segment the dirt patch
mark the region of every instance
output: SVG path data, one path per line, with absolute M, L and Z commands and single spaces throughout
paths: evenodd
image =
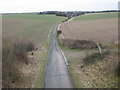
M 118 19 L 116 18 L 112 18 L 114 19 L 106 19 L 102 20 L 104 19 L 95 20 L 79 21 L 80 22 L 74 21 L 72 21 L 68 23 L 64 23 L 61 25 L 61 29 L 64 36 L 64 40 L 65 39 L 69 40 L 67 39 L 80 40 L 88 40 L 103 44 L 103 45 L 110 44 L 117 44 L 118 42 Z

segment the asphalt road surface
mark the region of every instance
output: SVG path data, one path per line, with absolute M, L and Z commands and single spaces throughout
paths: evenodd
M 60 49 L 57 42 L 56 37 L 56 33 L 57 25 L 54 27 L 53 28 L 51 38 L 50 44 L 50 48 L 49 53 L 48 62 L 46 70 L 46 74 L 45 79 L 44 88 L 73 88 L 73 84 L 70 77 L 68 70 L 68 68 L 65 62 L 64 58 Z

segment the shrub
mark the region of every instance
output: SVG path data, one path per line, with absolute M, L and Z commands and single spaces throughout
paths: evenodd
M 13 53 L 13 54 L 17 56 L 18 60 L 20 60 L 25 63 L 28 64 L 27 53 L 27 52 L 32 51 L 36 48 L 35 47 L 33 43 L 29 41 L 18 40 L 18 41 L 13 42 L 13 48 L 14 46 L 13 50 L 14 48 Z
M 34 42 L 28 41 L 26 47 L 27 45 L 27 51 L 30 52 L 28 51 L 33 51 L 35 49 L 35 45 L 32 43 Z
M 63 43 L 63 45 L 67 46 L 73 49 L 90 49 L 97 48 L 97 44 L 95 42 L 88 40 L 78 40 L 68 39 L 64 39 L 62 43 Z

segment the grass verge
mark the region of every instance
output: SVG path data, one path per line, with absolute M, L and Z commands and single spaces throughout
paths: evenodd
M 73 64 L 70 65 L 68 71 L 69 69 L 70 74 L 72 77 L 73 83 L 74 81 L 75 88 L 84 88 L 85 87 L 81 81 L 78 73 L 76 73 L 75 68 L 76 66 L 74 65 L 77 65 L 72 63 L 80 63 L 78 62 L 79 60 L 76 61 L 75 59 L 76 62 L 70 62 Z
M 39 70 L 37 77 L 36 82 L 35 80 L 35 85 L 33 85 L 37 88 L 43 88 L 44 84 L 44 80 L 45 76 L 46 68 L 48 58 L 48 54 L 50 41 L 51 31 L 53 30 L 50 30 L 48 37 L 48 41 L 47 39 L 44 45 L 45 47 L 42 51 L 41 56 L 40 54 L 40 59 L 41 59 L 39 63 L 40 64 L 38 70 L 39 68 L 38 72 Z

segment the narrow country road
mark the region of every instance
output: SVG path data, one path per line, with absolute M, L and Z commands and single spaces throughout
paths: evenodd
M 73 84 L 70 77 L 67 67 L 66 63 L 65 62 L 64 58 L 60 49 L 57 42 L 56 37 L 56 33 L 57 25 L 53 27 L 52 32 L 50 44 L 50 47 L 48 61 L 46 71 L 45 81 L 44 86 L 44 88 L 73 88 Z

